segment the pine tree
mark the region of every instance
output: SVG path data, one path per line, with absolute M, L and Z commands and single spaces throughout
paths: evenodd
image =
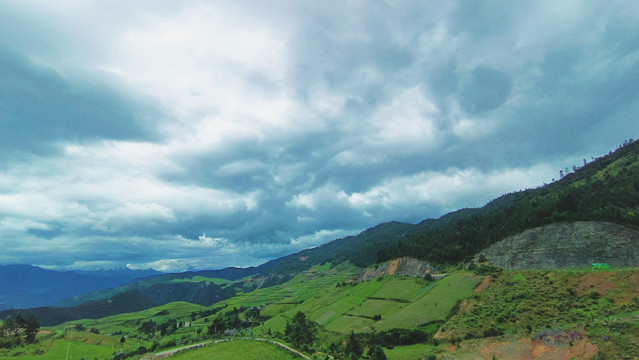
M 362 356 L 363 352 L 362 346 L 361 345 L 357 339 L 357 338 L 352 330 L 348 341 L 346 346 L 345 353 L 350 359 L 358 359 Z
M 26 335 L 25 339 L 27 343 L 34 343 L 35 341 L 36 336 L 40 328 L 40 324 L 39 323 L 34 315 L 32 315 L 26 320 L 25 325 L 25 333 Z
M 376 345 L 374 346 L 373 346 L 369 349 L 368 356 L 370 360 L 387 360 L 387 358 L 383 350 L 380 346 Z
M 300 311 L 294 316 L 291 322 L 287 321 L 284 334 L 286 340 L 298 347 L 302 347 L 306 349 L 310 348 L 315 341 L 317 330 L 315 324 L 316 323 L 308 322 L 304 314 Z

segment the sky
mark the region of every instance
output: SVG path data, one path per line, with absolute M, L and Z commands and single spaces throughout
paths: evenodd
M 268 260 L 350 235 L 390 220 L 414 223 L 461 208 L 481 206 L 505 193 L 538 186 L 559 178 L 559 171 L 610 152 L 627 139 L 639 137 L 639 1 L 598 1 L 320 1 L 0 0 L 0 264 L 31 264 L 59 270 L 122 268 L 176 271 L 258 265 Z

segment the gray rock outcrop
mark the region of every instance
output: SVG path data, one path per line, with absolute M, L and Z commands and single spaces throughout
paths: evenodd
M 415 276 L 422 276 L 432 271 L 432 267 L 427 262 L 408 257 L 403 257 L 380 264 L 374 268 L 369 268 L 359 277 L 358 281 L 363 281 L 372 279 L 378 277 L 388 275 Z
M 553 224 L 528 230 L 494 244 L 481 252 L 491 264 L 507 270 L 580 268 L 591 267 L 591 263 L 606 263 L 614 268 L 639 266 L 639 232 L 635 230 L 615 224 L 603 222 L 576 222 Z

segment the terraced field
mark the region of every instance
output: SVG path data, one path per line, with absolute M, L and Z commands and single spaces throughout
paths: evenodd
M 378 330 L 397 328 L 413 329 L 433 321 L 444 320 L 457 301 L 472 295 L 472 291 L 481 279 L 467 273 L 457 273 L 438 281 L 428 282 L 421 278 L 387 276 L 386 278 L 337 286 L 327 282 L 321 285 L 308 281 L 309 288 L 295 290 L 291 288 L 275 290 L 274 295 L 268 296 L 268 289 L 263 292 L 270 299 L 281 299 L 267 306 L 262 313 L 273 317 L 261 327 L 279 330 L 297 311 L 302 311 L 312 320 L 323 326 L 326 330 L 346 334 L 352 332 L 369 332 L 372 325 Z M 333 278 L 333 283 L 338 284 L 341 278 Z M 373 320 L 376 315 L 381 316 L 381 320 Z M 288 283 L 281 287 L 290 287 Z

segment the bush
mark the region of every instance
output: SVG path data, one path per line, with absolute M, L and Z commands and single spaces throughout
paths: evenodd
M 504 332 L 502 329 L 495 327 L 490 327 L 492 328 L 485 329 L 482 334 L 482 337 L 487 338 L 487 337 L 491 337 L 500 336 L 504 334 Z

